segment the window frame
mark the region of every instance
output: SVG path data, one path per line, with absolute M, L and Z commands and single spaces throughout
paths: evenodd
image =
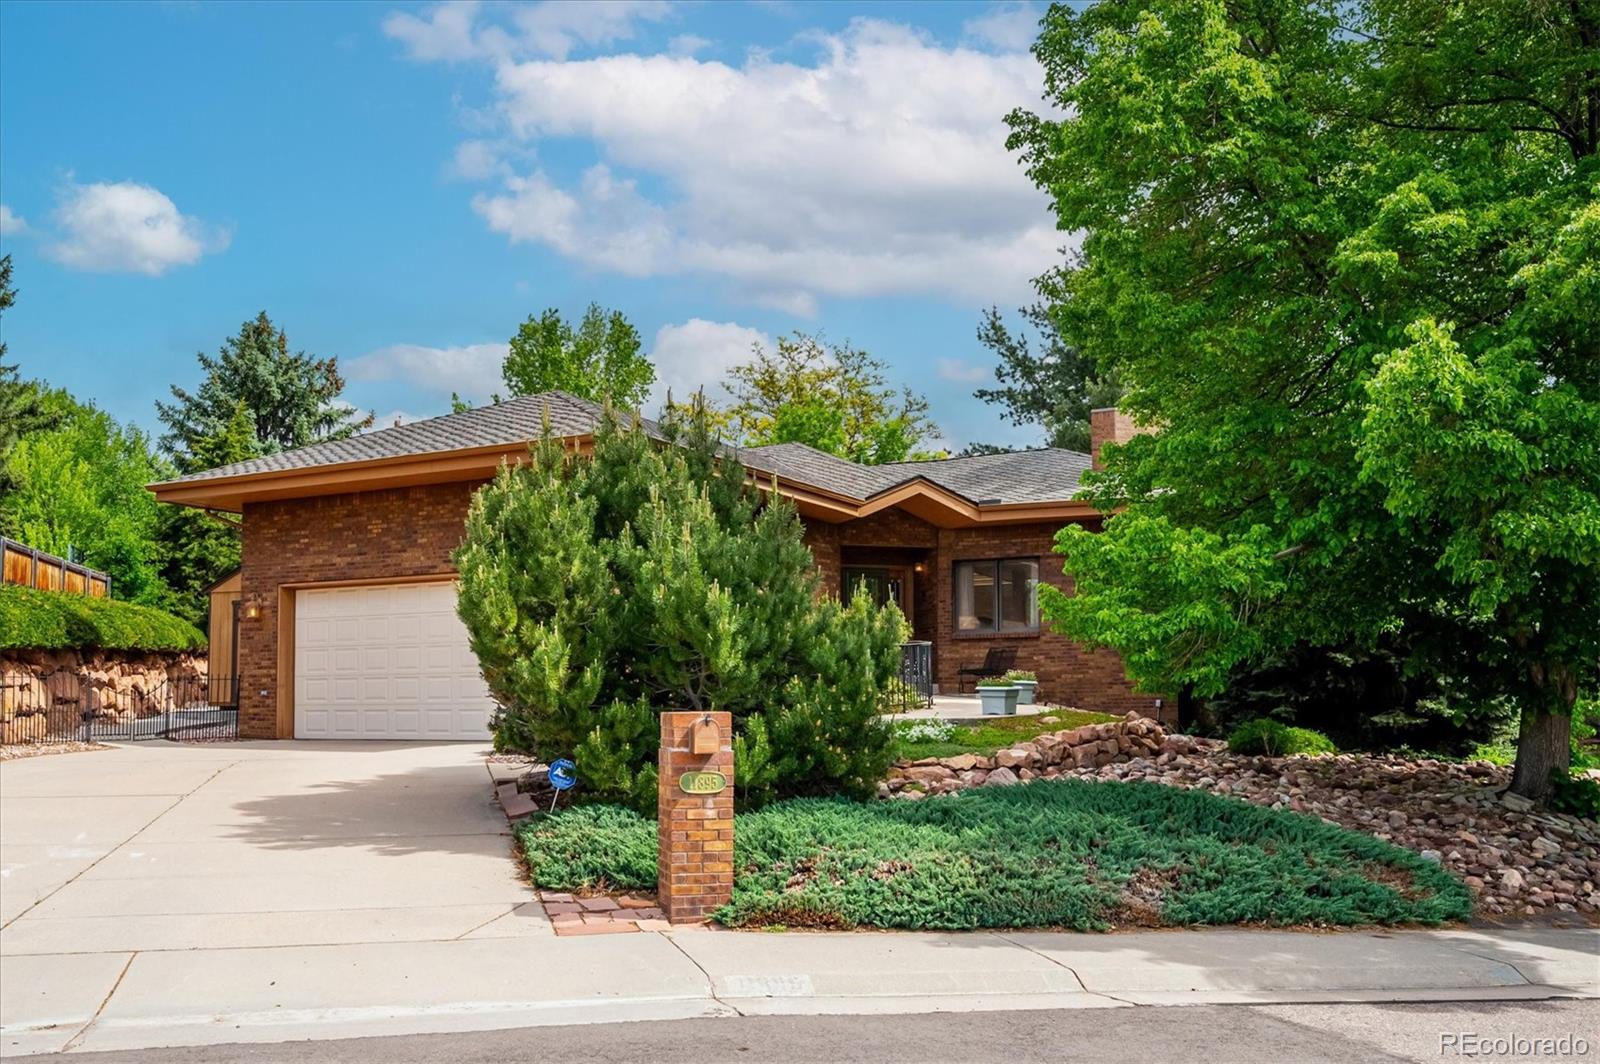
M 1021 555 L 990 558 L 961 559 L 953 563 L 951 573 L 951 614 L 954 633 L 957 637 L 1016 637 L 1040 634 L 1042 630 L 1037 591 L 1042 581 L 1040 556 Z M 961 628 L 960 600 L 962 595 L 960 575 L 964 566 L 972 572 L 984 567 L 992 580 L 994 599 L 994 619 L 992 627 Z M 1029 605 L 1030 623 L 1024 627 L 1004 628 L 1002 568 L 1008 563 L 1030 563 L 1034 569 Z

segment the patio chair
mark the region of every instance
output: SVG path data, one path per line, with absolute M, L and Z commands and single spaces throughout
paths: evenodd
M 958 692 L 964 691 L 967 678 L 980 679 L 1000 675 L 1008 671 L 1014 666 L 1018 650 L 1013 646 L 989 647 L 982 663 L 976 666 L 963 666 L 958 671 Z

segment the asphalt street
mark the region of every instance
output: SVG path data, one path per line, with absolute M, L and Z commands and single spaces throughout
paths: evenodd
M 87 1064 L 329 1064 L 361 1060 L 395 1064 L 497 1064 L 575 1060 L 661 1064 L 717 1064 L 724 1061 L 840 1062 L 1045 1061 L 1159 1062 L 1205 1060 L 1235 1064 L 1348 1064 L 1371 1061 L 1600 1061 L 1600 1000 L 1529 1002 L 1459 1002 L 1438 1004 L 1225 1006 L 945 1013 L 912 1015 L 778 1016 L 605 1024 L 268 1044 L 243 1044 L 70 1054 Z M 1571 1053 L 1542 1052 L 1541 1038 L 1558 1051 L 1564 1038 Z M 1522 1053 L 1492 1051 L 1514 1039 Z M 1466 1052 L 1475 1035 L 1479 1052 Z

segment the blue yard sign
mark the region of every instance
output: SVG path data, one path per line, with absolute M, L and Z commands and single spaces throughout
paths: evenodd
M 554 761 L 549 765 L 547 777 L 553 790 L 550 812 L 554 811 L 557 799 L 561 793 L 573 787 L 577 783 L 576 765 L 571 759 L 561 758 Z

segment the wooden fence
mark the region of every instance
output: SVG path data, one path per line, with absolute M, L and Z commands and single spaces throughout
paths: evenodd
M 106 573 L 88 568 L 48 553 L 34 549 L 5 537 L 0 537 L 0 578 L 5 583 L 46 590 L 85 594 L 95 597 L 107 597 L 110 590 L 110 578 Z

